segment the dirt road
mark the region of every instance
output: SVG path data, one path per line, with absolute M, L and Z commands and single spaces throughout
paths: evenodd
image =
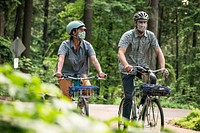
M 95 104 L 91 104 L 89 105 L 90 109 L 90 116 L 91 116 L 98 119 L 103 120 L 108 120 L 112 118 L 117 117 L 118 107 L 117 105 L 111 105 Z M 174 126 L 169 124 L 169 120 L 171 120 L 178 119 L 185 116 L 190 113 L 190 110 L 176 109 L 170 109 L 164 108 L 165 123 L 165 127 L 168 128 L 177 133 L 200 133 L 200 132 L 190 130 L 177 127 Z M 117 123 L 113 123 L 112 127 L 114 128 L 117 127 Z

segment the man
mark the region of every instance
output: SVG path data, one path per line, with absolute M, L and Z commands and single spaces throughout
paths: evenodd
M 119 62 L 119 66 L 120 72 L 127 72 L 129 73 L 133 68 L 133 66 L 141 66 L 145 67 L 149 66 L 148 61 L 148 52 L 149 48 L 153 48 L 158 58 L 160 67 L 161 68 L 162 68 L 164 72 L 165 68 L 165 59 L 163 54 L 160 48 L 157 40 L 153 32 L 147 30 L 147 23 L 149 19 L 149 17 L 147 13 L 143 11 L 138 11 L 134 16 L 134 18 L 135 28 L 128 31 L 124 33 L 120 39 L 118 46 L 119 47 L 118 54 Z M 125 98 L 123 110 L 123 117 L 130 119 L 130 114 L 132 102 L 132 94 L 134 87 L 133 88 L 134 79 L 135 75 L 127 75 L 122 73 L 121 76 L 124 90 Z
M 100 65 L 96 57 L 95 51 L 94 50 L 91 44 L 85 40 L 86 32 L 85 33 L 86 28 L 84 23 L 80 21 L 72 21 L 67 25 L 66 30 L 69 35 L 70 35 L 70 38 L 62 42 L 62 43 L 59 48 L 58 53 L 58 61 L 56 75 L 59 79 L 60 78 L 64 75 L 68 75 L 73 76 L 78 75 L 83 78 L 87 77 L 88 73 L 89 66 L 89 63 L 88 65 L 89 58 L 98 72 L 99 77 L 104 77 L 104 73 L 103 73 Z M 69 80 L 58 80 L 61 89 L 63 94 L 69 98 L 71 99 L 71 98 L 69 94 L 69 88 L 72 84 L 73 83 Z M 83 82 L 82 80 L 82 85 L 86 86 L 91 85 L 89 81 L 90 80 L 84 80 Z

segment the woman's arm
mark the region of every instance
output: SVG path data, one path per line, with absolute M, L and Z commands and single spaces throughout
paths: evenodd
M 65 55 L 62 55 L 62 54 L 58 56 L 58 62 L 57 66 L 56 75 L 59 79 L 60 78 L 62 77 L 62 70 L 65 58 Z
M 94 66 L 96 70 L 97 70 L 100 77 L 104 77 L 104 74 L 102 70 L 98 60 L 97 61 L 96 55 L 92 55 L 90 58 L 90 59 Z

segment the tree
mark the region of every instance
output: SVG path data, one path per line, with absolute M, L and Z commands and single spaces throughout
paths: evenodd
M 29 57 L 30 53 L 30 49 L 31 35 L 31 28 L 32 18 L 32 14 L 33 0 L 25 0 L 24 16 L 23 32 L 23 41 L 22 39 L 24 46 L 25 44 L 26 49 L 25 50 L 22 54 L 23 56 L 28 57 Z
M 22 0 L 20 0 L 20 4 L 18 4 L 16 12 L 15 23 L 14 40 L 15 38 L 16 40 L 16 36 L 17 37 L 21 38 L 21 26 L 22 16 L 23 10 L 22 12 L 23 8 L 23 5 Z
M 33 0 L 25 0 L 24 16 L 23 31 L 23 36 L 22 41 L 26 48 L 24 52 L 23 51 L 22 56 L 26 57 L 27 58 L 31 57 L 30 56 L 30 51 L 31 35 L 31 28 L 32 18 L 32 14 Z M 23 68 L 21 70 L 26 73 L 28 73 L 28 70 L 26 64 L 24 64 Z
M 150 0 L 150 7 L 151 5 L 149 16 L 150 14 L 150 19 L 148 23 L 148 29 L 154 33 L 157 38 L 158 35 L 158 16 L 159 18 L 158 13 L 159 15 L 158 11 L 159 12 L 158 6 L 159 4 L 159 0 Z M 152 69 L 156 69 L 157 65 L 158 67 L 156 57 L 154 50 L 151 48 L 150 47 L 149 54 L 149 60 L 150 68 Z
M 86 33 L 87 33 L 86 40 L 90 42 L 92 41 L 92 35 L 91 37 L 92 31 L 92 21 L 93 9 L 92 8 L 93 0 L 85 0 L 84 13 L 84 22 L 87 28 Z
M 47 43 L 48 37 L 48 20 L 47 22 L 48 18 L 48 14 L 49 0 L 45 0 L 44 3 L 44 21 L 43 34 L 44 48 L 45 51 L 48 47 L 48 41 Z

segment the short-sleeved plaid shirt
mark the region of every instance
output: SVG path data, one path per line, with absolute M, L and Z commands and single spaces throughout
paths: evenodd
M 62 54 L 63 55 L 65 55 L 65 60 L 63 65 L 62 72 L 63 73 L 67 75 L 77 75 L 88 74 L 89 66 L 89 57 L 96 54 L 92 46 L 89 42 L 85 41 L 86 40 L 81 41 L 81 43 L 79 47 L 75 52 L 74 47 L 74 45 L 72 40 L 65 40 L 67 41 L 63 41 L 59 48 L 58 52 L 58 56 Z
M 118 47 L 127 48 L 126 53 L 125 51 L 125 56 L 128 63 L 133 66 L 139 65 L 142 66 L 148 66 L 148 52 L 150 47 L 154 48 L 158 48 L 159 46 L 158 42 L 153 32 L 146 30 L 144 36 L 140 37 L 136 31 L 135 27 L 134 29 L 128 31 L 124 33 L 120 39 L 118 46 Z M 121 72 L 125 71 L 124 67 L 120 61 L 119 62 L 119 68 Z

